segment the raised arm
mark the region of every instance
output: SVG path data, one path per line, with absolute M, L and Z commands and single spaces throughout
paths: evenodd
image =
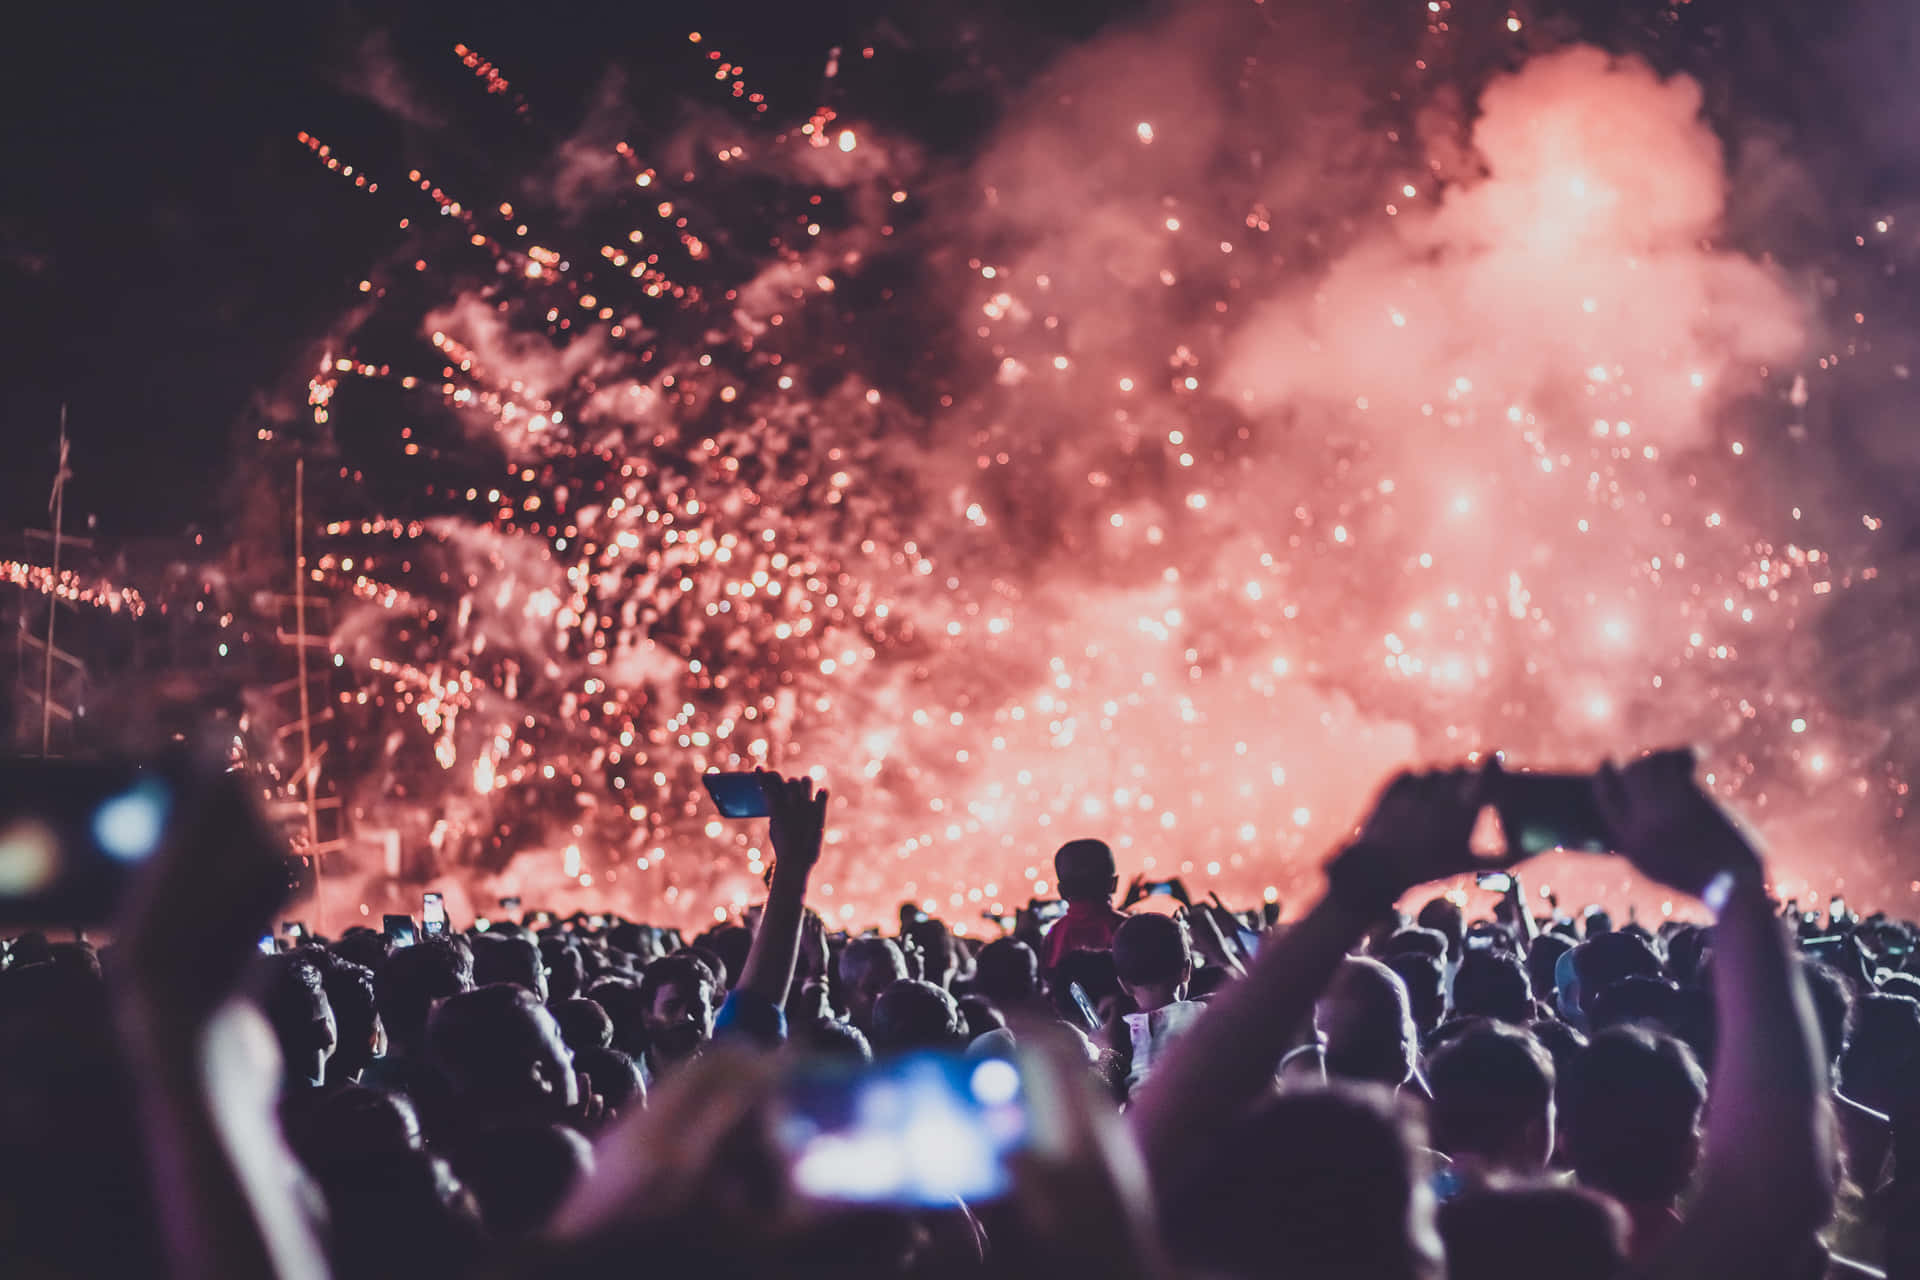
M 736 989 L 783 1010 L 791 984 L 800 943 L 808 878 L 821 853 L 828 791 L 814 792 L 812 778 L 803 776 L 789 780 L 771 772 L 761 775 L 770 813 L 769 831 L 775 858 L 768 899 Z
M 1206 1015 L 1178 1040 L 1144 1085 L 1128 1114 L 1155 1184 L 1163 1188 L 1181 1181 L 1190 1152 L 1204 1152 L 1272 1083 L 1277 1068 L 1348 949 L 1407 891 L 1424 882 L 1501 864 L 1476 860 L 1467 844 L 1484 797 L 1483 775 L 1475 770 L 1401 776 L 1388 786 L 1357 839 L 1328 865 L 1329 890 L 1301 920 L 1267 940 L 1245 979 L 1221 990 Z
M 164 850 L 119 930 L 120 972 L 112 987 L 116 1026 L 133 1067 L 129 1074 L 171 1275 L 325 1280 L 329 1270 L 305 1210 L 303 1174 L 284 1146 L 274 1112 L 279 1052 L 261 1015 L 237 994 L 256 941 L 270 927 L 287 889 L 276 841 L 264 831 L 236 776 L 222 778 L 180 838 Z
M 1689 1277 L 1712 1274 L 1761 1277 L 1805 1274 L 1817 1230 L 1828 1220 L 1833 1204 L 1832 1125 L 1824 1064 L 1817 1049 L 1808 996 L 1788 939 L 1765 895 L 1763 866 L 1755 842 L 1694 782 L 1691 752 L 1666 752 L 1636 762 L 1621 772 L 1604 768 L 1596 784 L 1597 799 L 1634 866 L 1651 879 L 1700 898 L 1715 910 L 1714 971 L 1717 1038 L 1700 1189 L 1676 1238 L 1638 1274 L 1648 1277 Z

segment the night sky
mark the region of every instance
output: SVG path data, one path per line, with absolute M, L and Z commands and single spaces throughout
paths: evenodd
M 298 9 L 223 1 L 191 6 L 31 6 L 9 16 L 11 64 L 1 84 L 7 195 L 0 205 L 0 304 L 10 318 L 0 373 L 0 415 L 10 448 L 0 475 L 0 528 L 39 519 L 51 478 L 59 404 L 69 403 L 74 473 L 67 509 L 76 529 L 91 515 L 108 534 L 147 535 L 217 527 L 234 441 L 246 439 L 266 397 L 297 393 L 315 346 L 371 263 L 395 242 L 386 214 L 319 166 L 294 135 L 309 128 L 383 174 L 430 156 L 441 166 L 499 176 L 565 135 L 613 68 L 622 70 L 634 105 L 668 104 L 698 86 L 684 34 L 705 26 L 770 89 L 816 83 L 828 48 L 871 26 L 873 4 L 580 5 L 320 6 Z M 498 60 L 538 109 L 533 124 L 517 127 L 451 54 L 459 40 Z M 1095 6 L 1069 4 L 1018 21 L 1049 46 L 1098 24 Z M 385 62 L 407 86 L 413 110 L 397 114 L 365 95 Z M 961 142 L 972 126 L 965 111 L 946 123 Z

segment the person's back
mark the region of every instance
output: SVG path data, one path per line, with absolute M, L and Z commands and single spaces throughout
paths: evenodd
M 561 1118 L 579 1104 L 578 1084 L 568 1052 L 552 1015 L 523 987 L 503 982 L 447 998 L 435 1009 L 428 1026 L 427 1045 L 430 1056 L 452 1090 L 454 1109 L 449 1117 L 426 1116 L 432 1134 L 467 1133 L 504 1124 L 550 1122 Z
M 1119 883 L 1112 850 L 1101 840 L 1078 839 L 1061 846 L 1054 858 L 1056 883 L 1061 898 L 1067 903 L 1066 913 L 1056 920 L 1043 939 L 1042 969 L 1051 973 L 1069 953 L 1078 950 L 1104 952 L 1110 949 L 1115 932 L 1127 917 L 1111 905 Z
M 872 1048 L 877 1053 L 891 1053 L 920 1049 L 960 1049 L 967 1043 L 966 1024 L 955 1001 L 944 988 L 925 980 L 902 979 L 888 988 L 875 1002 L 872 1017 Z
M 1492 1018 L 1517 1026 L 1523 1026 L 1536 1015 L 1526 965 L 1517 957 L 1506 953 L 1469 947 L 1462 957 L 1452 985 L 1452 1016 Z

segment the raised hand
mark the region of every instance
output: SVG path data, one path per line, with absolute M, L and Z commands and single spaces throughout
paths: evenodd
M 1484 858 L 1473 853 L 1469 841 L 1482 809 L 1489 799 L 1489 780 L 1498 766 L 1400 774 L 1384 790 L 1354 843 L 1327 868 L 1337 895 L 1357 906 L 1383 910 L 1418 885 L 1473 871 L 1501 869 L 1521 859 L 1519 853 Z
M 805 875 L 818 862 L 823 842 L 825 813 L 829 792 L 824 788 L 815 793 L 813 779 L 805 775 L 790 779 L 772 771 L 757 771 L 770 810 L 769 832 L 775 855 L 775 875 L 784 869 L 790 874 Z
M 1141 901 L 1147 896 L 1143 874 L 1136 874 L 1131 879 L 1128 884 L 1119 907 L 1123 911 L 1127 910 Z
M 1694 781 L 1695 757 L 1690 749 L 1657 752 L 1628 764 L 1623 770 L 1604 764 L 1593 781 L 1596 804 L 1617 838 L 1621 851 L 1643 876 L 1698 898 L 1714 878 L 1724 872 L 1759 877 L 1760 858 L 1755 844 L 1725 810 Z

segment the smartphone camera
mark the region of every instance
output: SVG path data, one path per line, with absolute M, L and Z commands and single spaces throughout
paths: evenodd
M 448 930 L 448 918 L 442 894 L 430 891 L 423 894 L 423 908 L 420 929 L 421 937 L 444 937 Z
M 883 1060 L 868 1067 L 818 1062 L 799 1064 L 783 1084 L 771 1111 L 771 1137 L 785 1161 L 791 1186 L 802 1196 L 821 1201 L 904 1208 L 946 1206 L 956 1198 L 977 1204 L 1007 1195 L 1013 1184 L 1012 1159 L 1028 1144 L 1030 1127 L 1020 1069 L 1006 1058 L 923 1053 Z
M 731 819 L 763 818 L 770 815 L 760 775 L 752 772 L 712 772 L 703 775 L 703 782 L 722 816 Z

